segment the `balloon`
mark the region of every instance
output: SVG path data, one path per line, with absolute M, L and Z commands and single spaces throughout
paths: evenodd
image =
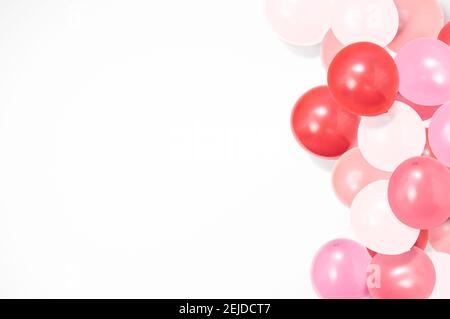
M 333 30 L 329 30 L 325 36 L 321 46 L 321 55 L 322 63 L 327 71 L 332 61 L 337 54 L 339 52 L 345 47 L 342 43 L 337 40 L 335 36 L 332 31 Z
M 437 227 L 429 230 L 429 240 L 432 247 L 437 251 L 445 253 L 450 254 L 450 219 L 445 222 Z M 450 273 L 450 269 L 449 267 L 449 271 Z
M 429 235 L 427 230 L 421 230 L 418 238 L 414 245 L 414 247 L 421 248 L 419 249 L 425 250 L 427 246 L 428 242 Z M 377 253 L 369 249 L 367 249 L 371 257 L 374 257 Z
M 426 132 L 427 140 L 426 145 L 424 151 L 422 155 L 423 156 L 429 157 L 436 158 L 431 149 L 431 147 L 429 143 L 429 130 L 430 129 L 426 128 Z
M 337 196 L 345 206 L 350 206 L 355 196 L 367 185 L 375 181 L 383 179 L 389 179 L 391 174 L 377 169 L 368 164 L 361 154 L 360 150 L 357 148 L 353 148 L 340 157 L 334 167 L 332 174 L 332 182 L 334 190 Z
M 436 252 L 430 252 L 429 257 L 433 263 L 436 273 L 436 283 L 432 294 L 429 299 L 450 299 L 450 255 L 448 254 Z
M 418 38 L 425 37 L 436 38 L 444 24 L 444 13 L 437 0 L 393 0 L 398 9 L 400 20 L 399 29 L 393 41 L 388 46 L 388 48 L 396 52 L 403 46 L 410 41 Z
M 449 45 L 450 45 L 450 22 L 446 24 L 440 32 L 438 36 L 438 39 L 444 42 Z
M 447 167 L 450 167 L 450 102 L 440 107 L 435 113 L 432 118 L 429 129 L 429 140 L 432 151 L 436 158 Z
M 391 172 L 406 159 L 422 154 L 426 143 L 426 136 L 425 125 L 417 113 L 411 108 L 403 103 L 396 101 L 388 113 L 375 117 L 366 117 L 362 118 L 358 133 L 358 142 L 361 152 L 364 157 L 370 164 L 378 169 Z
M 365 187 L 355 198 L 351 206 L 351 226 L 356 236 L 364 246 L 378 253 L 393 255 L 402 253 L 411 249 L 419 236 L 420 230 L 409 227 L 398 220 L 393 213 L 389 205 L 387 194 L 389 181 L 385 180 L 381 180 L 372 183 Z
M 372 116 L 384 113 L 391 107 L 397 96 L 399 81 L 398 73 L 394 60 L 386 50 L 374 44 L 365 42 L 350 45 L 341 50 L 335 57 L 330 66 L 328 72 L 328 82 L 330 90 L 333 96 L 340 105 L 349 111 L 359 115 Z
M 334 3 L 331 25 L 333 31 L 339 41 L 347 45 L 352 43 L 364 41 L 371 42 L 384 47 L 390 43 L 394 38 L 398 30 L 399 22 L 399 18 L 397 8 L 392 0 L 339 0 Z
M 326 86 L 321 86 L 313 89 L 304 94 L 297 102 L 292 113 L 291 122 L 293 132 L 299 142 L 305 149 L 318 156 L 329 158 L 334 158 L 343 154 L 355 144 L 357 131 L 360 120 L 358 116 L 349 113 L 338 106 L 331 96 Z
M 373 298 L 380 299 L 424 299 L 429 298 L 433 291 L 436 280 L 436 274 L 435 269 L 431 260 L 424 251 L 414 246 L 411 250 L 400 255 L 390 256 L 381 254 L 377 254 L 372 260 L 370 268 L 374 270 L 373 276 L 375 280 L 372 282 L 368 277 L 370 294 Z
M 371 260 L 364 247 L 354 241 L 346 239 L 339 239 L 328 242 L 320 249 L 315 256 L 312 264 L 311 273 L 312 284 L 320 297 L 330 299 L 356 299 L 368 297 L 368 292 L 366 284 L 367 268 Z
M 444 43 L 436 39 L 422 38 L 410 42 L 400 49 L 395 59 L 400 76 L 400 85 L 399 90 L 402 96 L 415 103 L 426 106 L 435 105 L 442 105 L 450 100 L 450 47 Z
M 398 95 L 397 100 L 406 104 L 415 110 L 418 114 L 424 121 L 430 119 L 436 111 L 441 106 L 425 106 L 414 103 L 405 98 L 399 94 Z
M 450 186 L 450 172 L 443 165 L 433 158 L 427 157 L 414 157 L 404 162 L 394 171 L 389 182 L 388 196 L 390 205 L 397 218 L 405 224 L 418 229 L 428 229 L 436 227 L 445 222 L 450 216 L 450 198 L 449 194 Z
M 274 31 L 285 41 L 294 45 L 315 45 L 322 41 L 325 34 L 330 27 L 331 21 L 331 12 L 333 0 L 317 0 L 313 1 L 307 0 L 265 0 L 267 18 Z

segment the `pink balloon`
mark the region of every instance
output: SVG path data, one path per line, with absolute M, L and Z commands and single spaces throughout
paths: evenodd
M 445 222 L 436 228 L 430 229 L 429 234 L 429 241 L 434 250 L 445 253 L 450 254 L 450 219 Z M 450 273 L 450 268 L 449 271 Z
M 330 27 L 332 4 L 333 0 L 317 0 L 313 1 L 307 0 L 266 0 L 266 15 L 270 24 L 276 33 L 285 41 L 294 45 L 315 45 L 322 41 L 325 34 Z
M 385 179 L 389 179 L 391 173 L 385 172 L 377 169 L 370 165 L 363 157 L 359 149 L 355 148 L 348 151 L 339 158 L 334 167 L 332 174 L 332 182 L 335 193 L 342 203 L 349 207 L 357 194 L 367 185 L 375 181 Z
M 372 260 L 370 267 L 373 271 L 369 276 L 368 281 L 370 295 L 374 298 L 379 299 L 425 299 L 429 298 L 433 291 L 436 281 L 436 272 L 432 262 L 425 252 L 415 246 L 409 251 L 404 254 L 392 256 L 377 254 Z
M 400 85 L 399 90 L 402 96 L 415 103 L 426 106 L 437 105 L 442 105 L 450 100 L 450 47 L 441 41 L 429 38 L 421 38 L 410 42 L 400 49 L 395 59 L 398 67 L 400 78 Z
M 429 129 L 429 140 L 432 151 L 436 158 L 447 167 L 450 167 L 450 103 L 444 105 L 436 111 L 432 118 Z
M 438 226 L 445 222 L 450 216 L 450 198 L 449 194 L 450 186 L 450 173 L 447 168 L 436 160 L 430 157 L 416 157 L 405 161 L 395 170 L 391 177 L 389 184 L 388 193 L 389 203 L 396 217 L 405 224 L 418 229 L 430 229 Z
M 407 43 L 411 41 L 422 37 L 437 38 L 438 35 L 444 24 L 444 13 L 438 1 L 436 0 L 394 0 L 398 10 L 400 19 L 400 23 L 398 32 L 393 41 L 387 47 L 395 52 L 396 52 Z
M 441 106 L 425 106 L 414 103 L 405 98 L 400 94 L 398 94 L 397 100 L 406 104 L 413 108 L 421 118 L 423 121 L 430 119 L 433 115 L 439 108 Z
M 315 256 L 312 264 L 311 275 L 312 282 L 315 289 L 319 296 L 328 299 L 356 299 L 368 297 L 368 290 L 366 284 L 367 268 L 371 259 L 365 248 L 359 244 L 351 240 L 345 239 L 337 239 L 327 243 L 319 250 Z
M 321 56 L 322 62 L 326 70 L 328 70 L 329 66 L 334 58 L 345 46 L 336 38 L 331 29 L 330 29 L 325 36 L 321 46 Z

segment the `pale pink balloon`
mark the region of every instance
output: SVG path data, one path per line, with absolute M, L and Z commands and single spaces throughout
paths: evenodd
M 330 27 L 331 20 L 332 0 L 265 0 L 266 8 L 266 15 L 270 24 L 276 33 L 285 41 L 291 44 L 305 46 L 318 44 L 322 41 L 325 34 Z
M 400 222 L 391 210 L 388 200 L 388 180 L 381 180 L 370 184 L 360 191 L 353 201 L 351 208 L 351 226 L 357 238 L 364 246 L 377 253 L 389 255 L 394 255 L 403 253 L 409 250 L 413 247 L 419 236 L 421 230 L 412 228 Z
M 439 226 L 435 228 L 429 230 L 429 241 L 432 247 L 437 251 L 445 253 L 450 254 L 450 219 L 446 221 L 446 222 Z M 450 269 L 449 267 L 449 271 L 450 273 Z
M 348 151 L 339 158 L 334 167 L 332 174 L 332 182 L 334 190 L 337 196 L 344 205 L 350 206 L 355 196 L 367 185 L 375 181 L 384 179 L 388 180 L 391 174 L 377 169 L 370 165 L 363 157 L 358 147 Z
M 373 166 L 381 170 L 391 172 L 406 159 L 423 154 L 426 142 L 426 136 L 425 125 L 419 115 L 409 106 L 401 102 L 396 101 L 388 112 L 376 117 L 362 117 L 358 132 L 358 144 L 362 154 L 367 161 Z
M 429 253 L 429 257 L 433 263 L 436 273 L 436 283 L 431 296 L 430 295 L 430 299 L 450 299 L 450 254 L 446 253 L 442 253 L 433 251 L 434 252 Z
M 326 70 L 328 70 L 329 66 L 334 58 L 345 46 L 336 38 L 331 29 L 330 29 L 325 36 L 325 37 L 321 45 L 321 56 L 322 62 Z
M 397 8 L 392 0 L 339 0 L 334 2 L 334 7 L 331 24 L 332 29 L 337 39 L 344 44 L 347 45 L 357 42 L 372 42 L 383 47 L 389 44 L 394 38 L 398 30 L 399 22 L 399 18 Z
M 318 295 L 323 298 L 330 299 L 359 299 L 368 297 L 368 291 L 366 283 L 367 269 L 371 259 L 365 248 L 356 242 L 348 239 L 336 239 L 325 244 L 316 254 L 313 261 L 311 271 L 311 279 L 314 287 Z
M 394 0 L 398 10 L 400 19 L 399 30 L 393 41 L 388 46 L 388 48 L 396 52 L 408 42 L 418 38 L 425 37 L 436 38 L 444 25 L 444 13 L 437 0 Z
M 439 108 L 434 114 L 431 121 L 429 129 L 429 141 L 431 149 L 436 158 L 443 164 L 448 167 L 450 167 L 450 103 L 448 103 Z
M 400 85 L 399 90 L 400 94 L 409 100 L 420 105 L 428 106 L 435 105 L 442 105 L 450 100 L 450 46 L 436 39 L 426 38 L 419 38 L 408 43 L 400 49 L 395 59 L 398 69 L 400 77 Z
M 390 256 L 379 254 L 373 257 L 370 267 L 373 271 L 368 280 L 370 294 L 373 298 L 380 299 L 425 299 L 429 298 L 433 291 L 436 280 L 436 272 L 433 263 L 426 253 L 417 247 L 413 247 L 410 251 L 394 256 Z
M 398 94 L 398 96 L 397 100 L 406 104 L 415 110 L 420 117 L 425 121 L 431 118 L 436 111 L 440 108 L 440 104 L 439 106 L 425 106 L 414 103 L 405 98 L 400 94 Z

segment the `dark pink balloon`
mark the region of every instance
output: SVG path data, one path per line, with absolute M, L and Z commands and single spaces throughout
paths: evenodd
M 418 229 L 428 229 L 436 227 L 445 222 L 450 216 L 450 173 L 447 168 L 438 161 L 430 157 L 414 157 L 404 162 L 395 170 L 390 179 L 388 191 L 388 197 L 391 208 L 397 218 L 405 224 Z
M 433 291 L 436 281 L 436 272 L 433 263 L 426 253 L 417 247 L 413 247 L 412 250 L 400 255 L 386 255 L 378 254 L 373 257 L 370 267 L 371 271 L 368 278 L 369 292 L 372 297 L 378 299 L 425 299 L 429 298 Z
M 367 269 L 371 259 L 365 248 L 356 242 L 348 239 L 339 239 L 328 242 L 317 253 L 313 261 L 311 271 L 311 279 L 314 287 L 319 296 L 328 299 L 359 299 L 368 297 L 368 291 L 366 283 Z
M 410 101 L 404 97 L 400 94 L 398 94 L 397 100 L 406 104 L 413 108 L 419 115 L 424 121 L 430 119 L 439 108 L 441 106 L 425 106 L 414 103 Z

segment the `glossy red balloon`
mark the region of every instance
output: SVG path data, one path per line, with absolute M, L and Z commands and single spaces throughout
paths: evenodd
M 433 291 L 436 281 L 436 272 L 433 263 L 426 253 L 417 247 L 414 247 L 409 251 L 400 255 L 389 256 L 389 255 L 377 254 L 373 259 L 369 267 L 373 272 L 370 273 L 368 279 L 369 292 L 372 297 L 378 299 L 424 299 L 429 298 Z
M 305 149 L 318 156 L 329 158 L 335 158 L 343 154 L 355 144 L 358 127 L 360 121 L 359 117 L 344 110 L 335 102 L 326 86 L 319 86 L 305 93 L 297 102 L 294 107 L 291 118 L 291 124 L 293 132 L 298 141 Z
M 348 46 L 341 50 L 332 61 L 328 71 L 328 84 L 331 92 L 336 101 L 348 111 L 358 115 L 371 116 L 375 116 L 387 112 L 395 101 L 397 96 L 399 85 L 399 74 L 394 60 L 385 49 L 375 44 L 366 42 L 359 42 Z
M 444 223 L 450 216 L 450 198 L 449 194 L 450 186 L 450 173 L 446 167 L 438 161 L 430 157 L 415 157 L 403 162 L 393 173 L 389 182 L 388 195 L 389 203 L 393 212 L 400 221 L 411 227 L 419 229 L 430 229 L 438 226 Z
M 420 249 L 425 250 L 427 246 L 429 237 L 429 232 L 426 230 L 421 230 L 421 231 L 417 240 L 415 244 L 414 243 L 414 247 L 416 247 Z M 369 249 L 367 249 L 370 256 L 374 257 L 377 253 Z
M 446 24 L 439 34 L 438 39 L 450 45 L 450 22 Z

